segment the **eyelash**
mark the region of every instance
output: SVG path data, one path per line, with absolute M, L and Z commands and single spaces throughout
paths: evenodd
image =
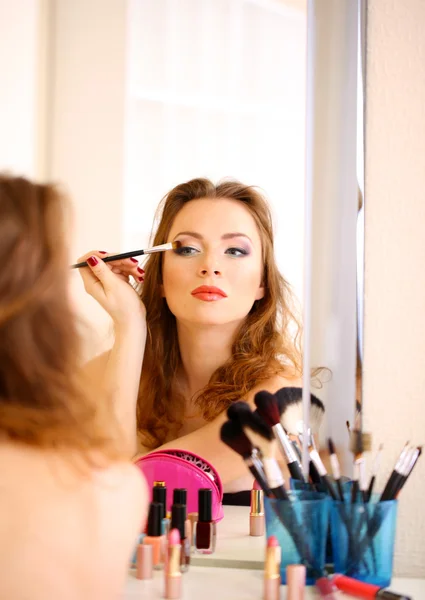
M 184 251 L 191 250 L 195 250 L 196 252 L 200 252 L 195 248 L 190 246 L 182 246 L 173 251 L 177 254 L 183 256 L 192 256 L 195 254 L 191 253 L 187 253 Z M 236 257 L 243 256 L 247 256 L 249 253 L 246 249 L 242 248 L 235 247 L 231 247 L 227 249 L 226 253 L 230 250 L 236 251 L 240 253 L 236 255 L 232 253 L 232 256 Z

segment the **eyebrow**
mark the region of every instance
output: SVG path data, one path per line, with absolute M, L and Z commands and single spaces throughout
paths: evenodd
M 247 238 L 252 244 L 252 242 L 251 238 L 247 235 L 243 233 L 235 232 L 231 232 L 233 233 L 227 233 L 222 235 L 221 238 L 223 240 L 232 239 L 236 237 L 242 237 Z M 177 234 L 174 238 L 174 240 L 178 237 L 184 235 L 186 235 L 197 239 L 202 240 L 204 239 L 202 235 L 196 232 L 190 231 L 182 231 Z

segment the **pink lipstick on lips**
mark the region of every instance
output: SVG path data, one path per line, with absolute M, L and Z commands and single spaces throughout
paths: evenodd
M 209 302 L 214 301 L 220 300 L 227 297 L 224 291 L 217 287 L 213 286 L 208 286 L 204 285 L 195 289 L 191 292 L 192 296 L 200 300 Z

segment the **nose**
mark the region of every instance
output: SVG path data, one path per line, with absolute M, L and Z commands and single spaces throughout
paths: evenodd
M 219 276 L 221 275 L 221 271 L 217 269 L 215 269 L 203 268 L 202 270 L 201 268 L 200 275 L 204 277 L 205 277 L 211 274 L 214 274 L 215 276 Z
M 210 249 L 208 249 L 201 255 L 201 259 L 198 265 L 199 267 L 199 275 L 203 277 L 214 276 L 221 276 L 222 274 L 221 266 L 220 261 L 220 256 L 215 252 Z

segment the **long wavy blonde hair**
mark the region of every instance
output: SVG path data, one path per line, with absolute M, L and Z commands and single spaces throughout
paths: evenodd
M 205 419 L 212 420 L 233 402 L 242 398 L 257 384 L 277 374 L 295 376 L 301 374 L 301 353 L 299 345 L 300 327 L 292 291 L 288 283 L 279 272 L 274 257 L 273 229 L 270 211 L 266 201 L 258 190 L 236 181 L 224 181 L 215 186 L 209 179 L 198 178 L 179 185 L 170 191 L 160 203 L 154 224 L 156 230 L 151 239 L 151 245 L 165 244 L 175 218 L 185 204 L 204 198 L 231 199 L 242 203 L 254 218 L 260 234 L 262 248 L 264 297 L 256 301 L 238 331 L 233 342 L 231 357 L 214 372 L 208 384 L 197 396 L 195 401 Z M 141 298 L 146 307 L 148 336 L 142 370 L 137 408 L 137 423 L 139 434 L 145 446 L 154 448 L 162 444 L 170 432 L 177 433 L 184 416 L 184 398 L 177 392 L 176 380 L 181 364 L 177 332 L 176 320 L 158 291 L 162 282 L 162 253 L 149 255 L 145 268 L 145 279 L 140 291 Z

